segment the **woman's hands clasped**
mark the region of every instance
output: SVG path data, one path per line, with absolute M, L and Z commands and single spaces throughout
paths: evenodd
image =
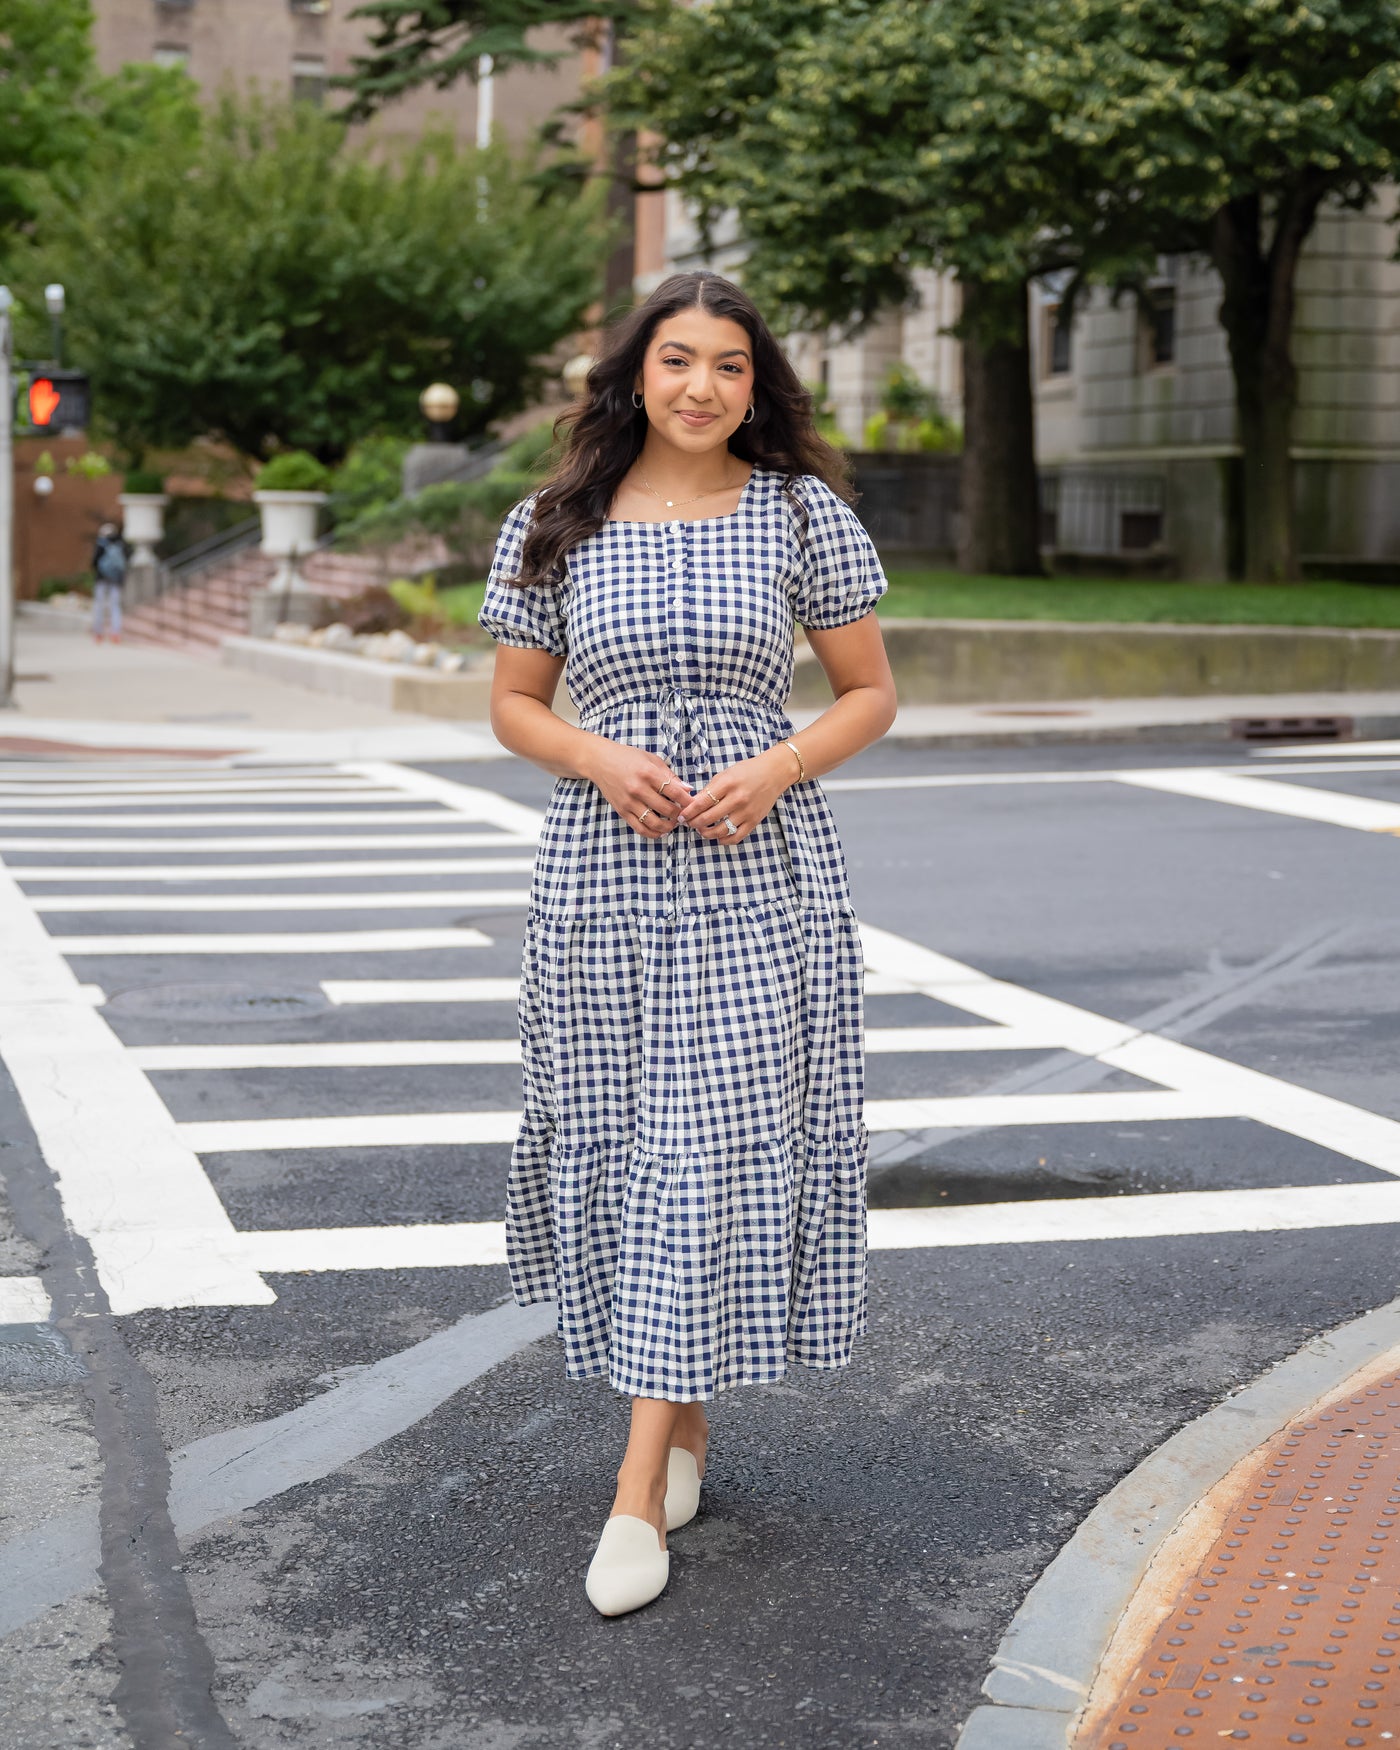
M 599 738 L 602 745 L 593 753 L 588 776 L 616 812 L 640 835 L 659 840 L 683 824 L 716 842 L 732 846 L 743 840 L 766 816 L 789 784 L 784 762 L 772 756 L 786 751 L 777 748 L 733 765 L 711 779 L 698 793 L 693 793 L 660 757 L 641 749 Z M 731 833 L 725 817 L 737 829 Z

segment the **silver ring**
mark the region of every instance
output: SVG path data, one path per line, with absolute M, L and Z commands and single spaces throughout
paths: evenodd
M 654 811 L 649 807 L 644 809 L 639 817 L 639 824 L 644 823 L 648 815 Z
M 738 829 L 732 821 L 730 817 L 726 814 L 722 818 L 730 836 L 737 835 Z

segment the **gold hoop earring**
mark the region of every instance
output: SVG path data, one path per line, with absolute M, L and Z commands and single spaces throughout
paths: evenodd
M 750 403 L 745 414 L 740 422 L 745 425 L 752 423 L 756 414 L 756 409 L 753 403 Z
M 631 398 L 634 409 L 641 410 L 645 404 L 645 398 L 643 394 L 634 390 Z

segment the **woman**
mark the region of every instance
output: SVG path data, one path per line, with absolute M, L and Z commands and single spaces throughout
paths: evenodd
M 544 822 L 526 931 L 520 1005 L 526 1103 L 508 1180 L 507 1233 L 513 1288 L 521 1304 L 556 1297 L 569 1376 L 606 1376 L 633 1404 L 614 1505 L 588 1573 L 587 1594 L 603 1615 L 623 1614 L 657 1597 L 669 1577 L 666 1535 L 695 1514 L 709 1433 L 703 1404 L 729 1385 L 777 1380 L 789 1363 L 843 1367 L 866 1319 L 861 950 L 840 843 L 816 778 L 880 738 L 895 717 L 894 687 L 872 607 L 888 587 L 872 545 L 848 505 L 838 456 L 813 430 L 810 398 L 749 298 L 713 274 L 670 278 L 609 334 L 553 477 L 504 522 L 479 622 L 498 640 L 491 722 L 501 743 L 558 777 Z M 795 616 L 834 688 L 835 704 L 797 735 L 782 710 L 792 679 Z M 565 662 L 578 728 L 551 709 Z

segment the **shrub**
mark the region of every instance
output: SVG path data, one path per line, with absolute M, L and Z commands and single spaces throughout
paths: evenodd
M 341 604 L 336 617 L 356 634 L 386 633 L 407 628 L 412 616 L 396 599 L 389 589 L 381 586 L 373 586 Z
M 291 450 L 276 455 L 259 469 L 254 481 L 255 489 L 263 491 L 329 491 L 333 484 L 333 476 L 328 468 L 307 451 Z
M 57 595 L 71 593 L 92 594 L 94 580 L 91 571 L 84 571 L 58 576 L 42 577 L 37 586 L 36 599 L 42 603 Z
M 138 468 L 127 472 L 124 478 L 123 489 L 126 493 L 136 495 L 162 495 L 165 491 L 165 481 L 162 475 L 152 470 Z
M 350 522 L 381 511 L 396 501 L 402 494 L 402 466 L 409 444 L 408 439 L 386 434 L 366 437 L 355 443 L 344 462 L 334 471 L 330 511 L 338 523 Z

